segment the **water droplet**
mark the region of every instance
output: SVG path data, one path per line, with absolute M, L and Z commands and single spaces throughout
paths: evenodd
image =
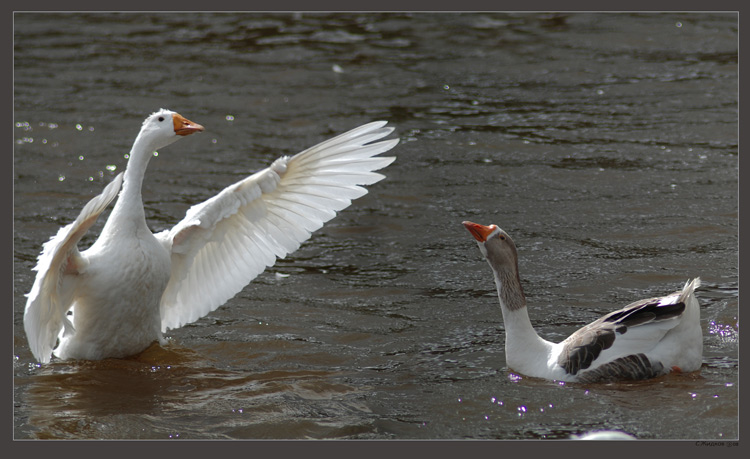
M 225 119 L 227 120 L 225 121 L 234 121 L 234 119 L 235 119 L 233 115 L 226 115 Z
M 605 92 L 601 89 L 599 89 L 596 91 L 597 95 L 603 95 L 604 93 Z
M 681 28 L 682 27 L 682 23 L 680 22 L 678 22 L 674 25 L 678 28 Z
M 83 161 L 85 159 L 83 155 L 79 155 L 78 159 L 81 161 Z
M 109 171 L 115 171 L 117 167 L 115 166 L 117 165 L 108 165 L 104 168 Z
M 451 87 L 447 84 L 446 83 L 443 87 L 444 90 L 449 90 L 450 88 Z
M 61 175 L 58 177 L 58 181 L 62 182 L 63 181 L 65 180 L 65 176 Z
M 81 124 L 76 124 L 76 126 L 75 126 L 78 131 L 81 131 L 83 128 Z

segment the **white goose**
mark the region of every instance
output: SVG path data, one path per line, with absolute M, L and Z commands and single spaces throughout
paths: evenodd
M 371 143 L 394 131 L 383 122 L 373 122 L 333 138 L 291 157 L 280 157 L 270 166 L 228 187 L 212 198 L 189 209 L 185 218 L 170 230 L 152 234 L 147 225 L 140 190 L 148 163 L 155 151 L 204 128 L 174 112 L 162 109 L 146 119 L 133 145 L 125 172 L 120 174 L 86 205 L 74 222 L 62 228 L 44 247 L 35 270 L 39 272 L 26 301 L 24 325 L 32 354 L 42 363 L 50 362 L 52 351 L 58 358 L 94 360 L 138 354 L 156 340 L 163 342 L 162 333 L 199 319 L 226 302 L 266 268 L 296 249 L 327 221 L 368 191 L 362 186 L 379 182 L 384 176 L 374 171 L 389 165 L 396 158 L 375 156 L 394 147 L 399 139 Z M 79 253 L 77 243 L 119 192 L 119 198 L 98 239 L 89 249 Z
M 509 235 L 495 225 L 485 226 L 470 222 L 462 222 L 477 241 L 480 250 L 492 268 L 499 297 L 505 329 L 506 358 L 508 367 L 523 375 L 561 381 L 590 382 L 651 378 L 674 371 L 679 372 L 692 372 L 700 369 L 702 362 L 702 333 L 699 321 L 699 304 L 693 293 L 700 284 L 699 277 L 687 282 L 681 291 L 662 297 L 641 300 L 608 314 L 578 330 L 565 340 L 557 344 L 541 339 L 531 325 L 518 272 L 518 259 L 516 246 Z

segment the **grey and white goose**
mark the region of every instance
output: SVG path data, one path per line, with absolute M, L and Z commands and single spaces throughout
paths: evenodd
M 527 310 L 526 300 L 519 278 L 517 249 L 509 235 L 495 225 L 486 226 L 466 221 L 464 225 L 477 241 L 479 248 L 493 270 L 505 326 L 506 361 L 509 368 L 523 375 L 559 381 L 587 382 L 646 379 L 673 372 L 692 372 L 700 369 L 702 362 L 702 336 L 699 305 L 693 291 L 701 285 L 699 277 L 687 282 L 682 290 L 666 296 L 641 300 L 608 314 L 578 330 L 562 342 L 554 343 L 542 339 L 532 327 Z

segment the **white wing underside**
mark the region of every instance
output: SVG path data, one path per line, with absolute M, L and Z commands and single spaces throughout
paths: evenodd
M 24 326 L 32 352 L 43 363 L 48 363 L 60 331 L 73 332 L 73 326 L 66 316 L 73 303 L 74 295 L 74 277 L 80 270 L 84 270 L 87 262 L 81 255 L 77 247 L 78 242 L 117 195 L 123 182 L 122 172 L 104 188 L 103 192 L 89 201 L 74 222 L 61 228 L 56 235 L 43 245 L 43 250 L 34 269 L 38 273 L 31 290 L 27 295 L 27 301 L 25 309 Z
M 281 157 L 270 166 L 228 187 L 212 198 L 189 209 L 185 219 L 171 229 L 155 235 L 173 255 L 171 277 L 161 302 L 162 331 L 176 328 L 199 319 L 222 305 L 268 267 L 295 250 L 326 222 L 368 191 L 360 185 L 371 185 L 385 177 L 375 172 L 394 161 L 395 157 L 374 157 L 396 146 L 398 139 L 369 143 L 389 135 L 394 128 L 385 127 L 386 122 L 373 122 L 326 141 L 291 157 Z

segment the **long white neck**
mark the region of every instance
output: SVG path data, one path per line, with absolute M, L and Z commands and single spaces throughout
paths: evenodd
M 517 271 L 502 268 L 498 269 L 493 267 L 494 276 L 501 308 L 505 330 L 505 343 L 506 361 L 513 370 L 530 375 L 533 375 L 528 366 L 534 363 L 528 360 L 527 356 L 536 356 L 540 358 L 548 354 L 553 344 L 542 339 L 533 328 L 528 313 L 525 296 L 518 276 Z
M 142 197 L 142 187 L 145 174 L 148 164 L 156 149 L 146 136 L 139 135 L 131 149 L 128 162 L 124 176 L 123 186 L 114 208 L 102 231 L 102 235 L 112 235 L 124 232 L 130 233 L 148 231 Z
M 157 150 L 151 146 L 147 140 L 140 137 L 136 140 L 130 152 L 128 163 L 124 176 L 123 190 L 121 196 L 131 203 L 137 203 L 137 207 L 143 211 L 141 191 L 146 170 L 150 160 L 153 156 L 153 152 Z M 117 204 L 124 200 L 120 199 Z

